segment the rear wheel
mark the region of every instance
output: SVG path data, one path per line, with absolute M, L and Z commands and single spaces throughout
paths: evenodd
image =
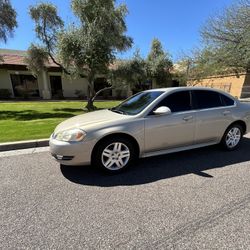
M 135 149 L 132 142 L 131 141 L 125 138 L 110 138 L 100 143 L 93 154 L 92 161 L 94 165 L 108 172 L 114 173 L 119 172 L 123 170 L 129 166 L 131 162 L 135 159 L 136 155 L 135 154 Z
M 243 135 L 243 131 L 242 127 L 238 124 L 233 124 L 227 129 L 222 139 L 221 143 L 225 149 L 230 150 L 230 151 L 235 149 L 239 146 Z

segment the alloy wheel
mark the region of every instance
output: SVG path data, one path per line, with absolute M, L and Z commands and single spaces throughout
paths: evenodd
M 226 136 L 226 140 L 225 140 L 227 147 L 231 149 L 237 146 L 241 139 L 241 130 L 237 127 L 232 127 L 228 132 Z
M 120 142 L 115 142 L 109 145 L 103 150 L 101 158 L 103 166 L 109 170 L 117 170 L 121 169 L 126 166 L 126 165 L 129 161 L 130 157 L 130 151 L 128 147 L 124 143 Z

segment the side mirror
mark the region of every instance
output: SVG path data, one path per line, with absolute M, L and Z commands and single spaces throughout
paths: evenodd
M 171 114 L 171 110 L 167 107 L 166 106 L 162 106 L 158 108 L 154 111 L 152 112 L 156 115 L 166 115 Z

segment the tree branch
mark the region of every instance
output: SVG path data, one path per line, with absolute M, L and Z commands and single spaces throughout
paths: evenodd
M 93 103 L 94 101 L 99 94 L 107 90 L 110 90 L 115 88 L 112 86 L 109 87 L 106 87 L 96 92 L 97 93 L 93 96 L 95 97 L 92 97 L 91 101 L 92 100 Z
M 43 23 L 43 30 L 44 40 L 47 47 L 48 53 L 48 54 L 50 58 L 53 62 L 55 64 L 61 68 L 65 74 L 70 75 L 71 75 L 69 71 L 64 67 L 63 66 L 63 65 L 57 62 L 52 53 L 51 45 L 50 44 L 50 40 L 52 40 L 48 38 L 46 31 L 46 18 Z

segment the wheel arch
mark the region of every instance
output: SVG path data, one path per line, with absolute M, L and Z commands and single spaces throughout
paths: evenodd
M 93 160 L 93 158 L 98 146 L 106 140 L 110 138 L 123 138 L 127 139 L 131 141 L 135 147 L 136 156 L 139 157 L 140 151 L 140 147 L 138 142 L 132 135 L 125 133 L 120 132 L 116 132 L 114 133 L 113 133 L 106 135 L 96 142 L 95 146 L 93 148 L 91 155 L 91 163 Z
M 247 130 L 247 126 L 245 122 L 242 120 L 239 120 L 235 121 L 229 125 L 225 131 L 227 131 L 227 129 L 233 125 L 237 124 L 241 126 L 243 130 L 243 136 L 245 134 Z

